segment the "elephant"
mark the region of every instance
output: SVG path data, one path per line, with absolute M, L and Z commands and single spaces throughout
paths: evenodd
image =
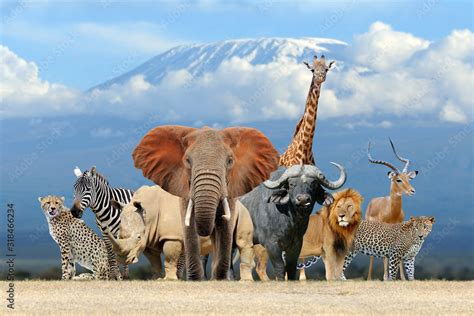
M 110 234 L 109 236 L 119 261 L 127 264 L 136 263 L 140 254 L 143 253 L 151 263 L 155 276 L 162 277 L 162 269 L 161 252 L 165 258 L 165 269 L 166 279 L 174 280 L 179 277 L 178 262 L 183 254 L 183 229 L 180 211 L 181 199 L 165 191 L 159 186 L 154 186 L 142 186 L 135 194 L 129 204 L 123 204 L 116 201 L 112 202 L 115 207 L 121 210 L 121 221 L 118 238 Z M 240 254 L 241 263 L 240 268 L 241 280 L 252 280 L 253 252 L 253 245 L 252 241 L 253 227 L 249 212 L 241 203 L 237 201 L 236 206 L 237 215 L 233 219 L 232 224 L 235 242 Z M 201 255 L 205 256 L 212 252 L 212 245 L 210 237 L 200 237 Z
M 279 154 L 267 137 L 257 129 L 240 127 L 234 127 L 218 130 L 206 127 L 198 128 L 168 125 L 154 128 L 145 135 L 132 153 L 135 167 L 142 170 L 143 175 L 168 192 L 182 198 L 181 210 L 183 218 L 186 271 L 188 280 L 204 280 L 204 270 L 200 257 L 199 236 L 211 236 L 214 255 L 212 265 L 211 279 L 228 280 L 231 260 L 232 242 L 232 220 L 236 215 L 235 206 L 237 197 L 248 192 L 268 178 L 272 171 L 278 168 Z

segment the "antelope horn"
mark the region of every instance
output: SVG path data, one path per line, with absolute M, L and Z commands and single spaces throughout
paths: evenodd
M 376 160 L 372 158 L 371 153 L 370 155 L 371 142 L 369 141 L 367 150 L 367 154 L 369 162 L 376 164 L 379 164 L 384 165 L 388 167 L 394 171 L 394 172 L 399 173 L 399 170 L 393 165 L 388 162 L 380 160 Z
M 231 214 L 229 205 L 227 197 L 226 196 L 223 200 L 224 214 L 222 217 L 223 218 L 227 221 L 229 221 L 231 218 Z
M 405 163 L 404 167 L 402 172 L 406 172 L 408 171 L 408 167 L 410 163 L 410 160 L 406 158 L 401 157 L 397 152 L 393 143 L 391 139 L 389 138 L 390 143 L 393 151 L 396 157 L 401 161 Z
M 273 181 L 271 180 L 267 180 L 263 183 L 265 187 L 269 189 L 273 189 L 280 188 L 287 179 L 291 177 L 295 177 L 300 175 L 302 171 L 302 165 L 294 165 L 286 170 L 280 177 L 279 179 Z
M 191 212 L 192 214 L 193 205 L 193 201 L 190 197 L 186 212 L 185 217 L 185 225 L 186 227 L 190 226 Z
M 80 171 L 79 167 L 76 166 L 74 170 L 74 173 L 77 178 L 79 178 L 82 174 L 81 169 Z
M 347 174 L 344 167 L 341 165 L 334 162 L 329 162 L 334 165 L 340 170 L 340 174 L 339 178 L 335 181 L 329 181 L 320 170 L 320 169 L 315 166 L 305 166 L 305 170 L 307 170 L 306 174 L 311 177 L 317 178 L 319 182 L 325 187 L 332 190 L 338 189 L 343 186 L 347 178 Z

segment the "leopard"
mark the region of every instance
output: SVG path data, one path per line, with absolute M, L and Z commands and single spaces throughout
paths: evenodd
M 346 269 L 358 253 L 362 253 L 366 255 L 384 258 L 387 257 L 389 262 L 389 271 L 388 280 L 396 280 L 401 261 L 403 261 L 404 269 L 407 276 L 407 280 L 414 280 L 415 266 L 415 258 L 432 229 L 435 218 L 431 216 L 411 216 L 409 220 L 401 223 L 393 224 L 363 220 L 358 227 L 355 237 L 353 247 L 349 253 L 345 258 L 341 279 L 346 279 L 344 273 Z
M 104 241 L 80 219 L 75 218 L 64 204 L 64 197 L 50 195 L 38 198 L 49 227 L 49 233 L 60 248 L 62 280 L 85 280 L 89 279 L 110 280 L 110 267 L 108 259 L 107 250 Z M 76 263 L 91 271 L 93 273 L 86 273 L 76 276 L 75 265 Z

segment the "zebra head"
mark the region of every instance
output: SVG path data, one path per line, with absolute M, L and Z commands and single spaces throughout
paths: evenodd
M 90 170 L 86 170 L 83 174 L 77 166 L 74 170 L 74 172 L 77 178 L 77 179 L 74 185 L 74 201 L 71 210 L 72 215 L 77 218 L 81 218 L 84 210 L 88 207 L 91 207 L 96 195 L 94 183 L 96 176 L 96 168 L 94 165 Z

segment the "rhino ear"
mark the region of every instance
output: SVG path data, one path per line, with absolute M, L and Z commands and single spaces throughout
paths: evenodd
M 139 211 L 143 210 L 143 208 L 140 201 L 134 201 L 133 204 L 135 208 Z
M 144 222 L 145 220 L 146 212 L 142 205 L 143 204 L 139 201 L 134 201 L 133 204 L 136 209 L 136 211 L 142 218 Z

